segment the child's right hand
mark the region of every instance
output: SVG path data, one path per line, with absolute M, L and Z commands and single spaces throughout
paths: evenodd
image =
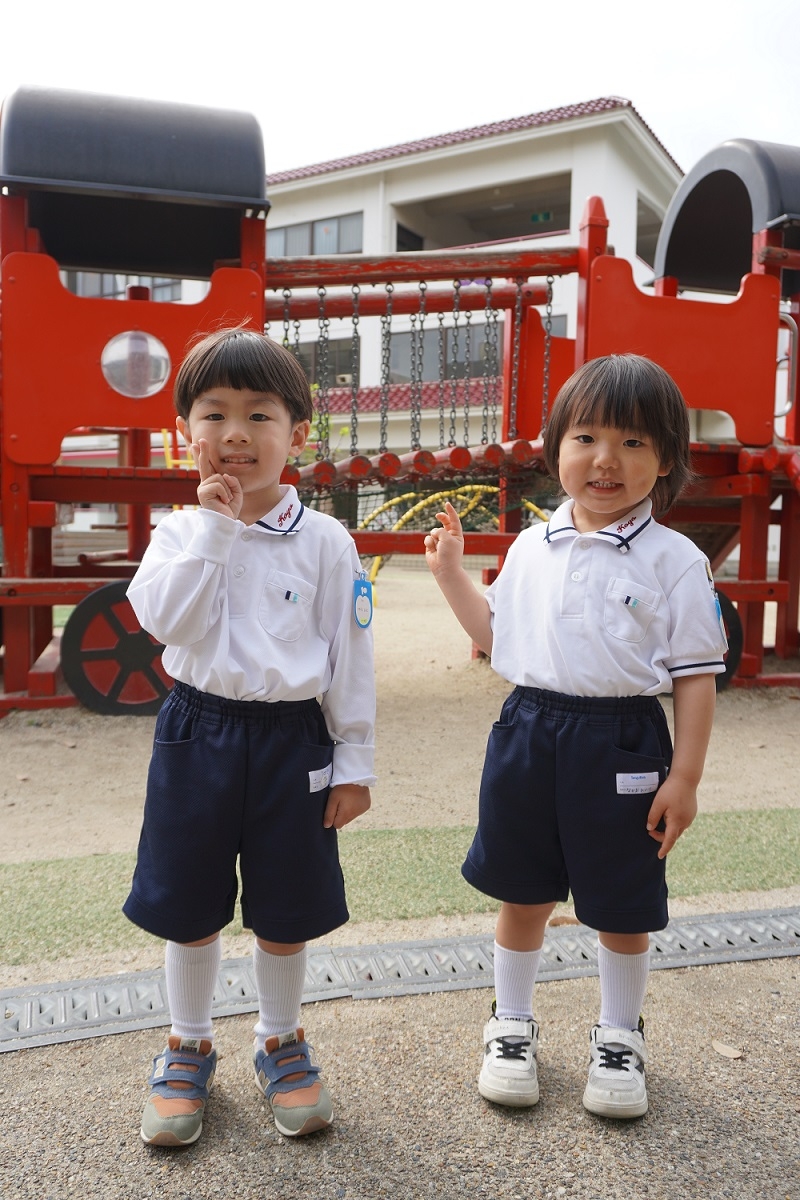
M 238 519 L 243 503 L 243 491 L 240 481 L 232 475 L 218 472 L 211 462 L 208 443 L 205 439 L 201 439 L 196 443 L 192 443 L 191 452 L 200 475 L 200 483 L 197 490 L 198 501 L 201 507 L 217 512 L 234 520 Z
M 441 528 L 435 528 L 426 536 L 424 544 L 427 564 L 435 576 L 461 565 L 464 549 L 464 537 L 460 517 L 452 504 L 448 500 L 445 504 L 445 511 L 436 514 L 437 520 L 441 522 Z

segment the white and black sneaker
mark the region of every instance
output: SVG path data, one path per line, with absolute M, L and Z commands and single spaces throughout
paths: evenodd
M 590 1035 L 590 1062 L 588 1080 L 583 1097 L 583 1104 L 586 1109 L 600 1116 L 625 1119 L 640 1117 L 647 1112 L 648 1106 L 644 1070 L 647 1055 L 643 1035 L 643 1022 L 640 1017 L 638 1030 L 594 1026 Z
M 536 1059 L 539 1027 L 536 1021 L 510 1018 L 498 1018 L 493 1014 L 484 1028 L 485 1053 L 478 1083 L 479 1092 L 485 1098 L 498 1104 L 515 1107 L 529 1107 L 538 1103 L 539 1095 Z

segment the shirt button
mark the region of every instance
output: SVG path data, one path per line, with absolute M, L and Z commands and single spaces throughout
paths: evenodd
M 582 580 L 582 575 L 580 571 L 575 571 L 571 573 L 571 579 L 576 582 Z
M 237 577 L 241 577 L 245 572 L 245 567 L 241 565 L 237 565 L 233 571 L 233 575 Z
M 587 540 L 583 540 L 579 542 L 579 548 L 583 550 L 587 550 L 591 548 L 591 542 Z
M 244 542 L 249 542 L 252 538 L 253 535 L 249 533 L 243 533 L 241 539 Z

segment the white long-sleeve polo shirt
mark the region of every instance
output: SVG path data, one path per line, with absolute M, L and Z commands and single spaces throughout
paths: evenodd
M 332 784 L 374 782 L 375 687 L 371 628 L 364 628 L 355 621 L 353 587 L 362 568 L 352 538 L 336 519 L 303 506 L 294 487 L 286 487 L 278 506 L 252 526 L 206 509 L 174 511 L 159 522 L 127 593 L 141 626 L 164 644 L 163 665 L 170 676 L 200 690 L 229 699 L 266 702 L 303 700 L 319 696 L 328 731 L 335 744 Z
M 569 695 L 594 697 L 645 696 L 671 692 L 673 678 L 693 674 L 723 672 L 726 644 L 708 560 L 689 539 L 653 520 L 649 498 L 613 525 L 592 533 L 580 533 L 573 524 L 571 499 L 560 506 L 548 521 L 528 528 L 513 542 L 501 572 L 485 594 L 492 613 L 493 640 L 492 667 L 515 685 L 536 687 Z

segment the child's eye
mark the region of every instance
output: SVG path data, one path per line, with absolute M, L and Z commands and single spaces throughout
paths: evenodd
M 211 421 L 222 421 L 224 418 L 223 414 L 218 412 L 213 412 L 205 414 L 203 419 Z
M 642 441 L 636 438 L 629 438 L 624 441 L 624 446 L 634 448 L 640 447 L 644 445 Z
M 250 420 L 255 421 L 266 421 L 270 419 L 267 413 L 255 412 L 250 415 Z
M 579 434 L 581 435 L 576 435 L 575 439 L 578 443 L 582 445 L 586 445 L 593 444 L 594 439 L 591 435 L 585 434 Z

